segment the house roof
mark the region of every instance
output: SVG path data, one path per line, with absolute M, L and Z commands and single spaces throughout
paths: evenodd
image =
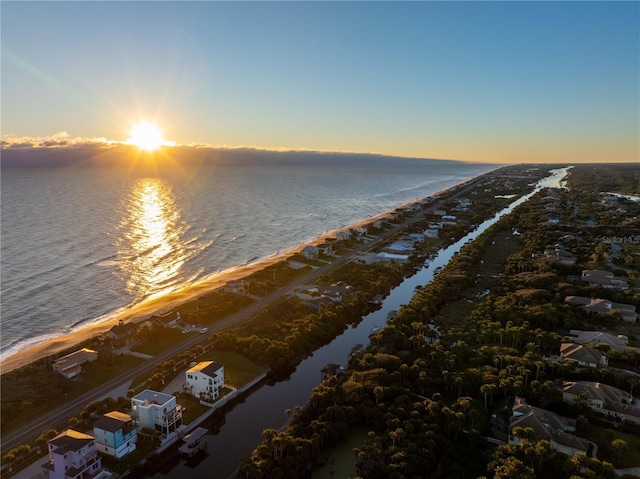
M 168 324 L 172 322 L 177 320 L 178 321 L 180 320 L 180 316 L 179 312 L 174 311 L 161 315 L 155 315 L 150 319 L 154 319 L 164 324 Z
M 592 331 L 570 330 L 569 334 L 573 342 L 580 344 L 607 344 L 614 350 L 622 352 L 628 347 L 628 338 L 623 335 L 614 335 L 606 332 L 598 331 Z
M 84 348 L 58 358 L 54 363 L 54 368 L 64 370 L 80 363 L 94 359 L 97 356 L 98 352 L 87 348 Z
M 94 424 L 94 428 L 95 428 L 111 432 L 116 432 L 122 428 L 122 427 L 133 420 L 130 415 L 116 411 L 113 411 L 105 414 L 97 420 Z
M 576 296 L 566 296 L 565 302 L 576 305 L 582 306 L 585 310 L 602 314 L 614 310 L 619 310 L 623 314 L 633 313 L 636 309 L 634 305 L 622 303 L 615 303 L 605 299 L 597 298 L 591 298 Z
M 109 333 L 119 338 L 128 336 L 132 334 L 136 331 L 137 327 L 134 323 L 125 323 L 123 324 L 119 324 L 112 327 L 108 332 Z
M 517 397 L 513 407 L 513 415 L 510 422 L 509 430 L 512 431 L 514 427 L 531 427 L 534 432 L 534 436 L 536 440 L 546 440 L 555 442 L 557 444 L 569 447 L 575 450 L 582 451 L 586 453 L 589 449 L 589 442 L 581 439 L 571 434 L 566 433 L 565 430 L 569 426 L 575 428 L 576 421 L 558 415 L 550 411 L 532 406 L 528 405 L 523 398 Z
M 567 393 L 577 395 L 583 395 L 586 399 L 600 400 L 604 402 L 621 403 L 623 399 L 626 400 L 631 400 L 630 394 L 617 388 L 597 382 L 583 381 L 565 381 L 563 384 L 563 393 Z
M 69 429 L 50 440 L 49 443 L 54 446 L 54 452 L 58 454 L 63 454 L 69 451 L 77 451 L 97 439 L 93 436 L 76 431 L 72 429 Z
M 148 406 L 152 404 L 161 405 L 165 404 L 175 398 L 174 396 L 160 392 L 148 389 L 145 390 L 133 397 L 132 399 L 144 403 Z
M 588 348 L 581 344 L 569 343 L 562 343 L 560 347 L 560 354 L 563 359 L 568 359 L 588 363 L 599 363 L 604 354 L 596 349 Z
M 213 361 L 205 361 L 199 363 L 193 367 L 187 370 L 187 373 L 192 373 L 199 372 L 204 374 L 212 378 L 216 376 L 218 371 L 223 368 L 223 365 L 217 362 Z

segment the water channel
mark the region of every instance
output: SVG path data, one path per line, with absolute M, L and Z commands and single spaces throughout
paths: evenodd
M 280 429 L 289 419 L 285 411 L 296 406 L 304 406 L 314 388 L 322 382 L 321 369 L 329 363 L 346 364 L 351 349 L 358 343 L 367 346 L 372 328 L 384 326 L 388 313 L 409 302 L 417 286 L 423 286 L 432 280 L 435 269 L 445 266 L 451 258 L 466 243 L 473 240 L 502 217 L 530 198 L 539 190 L 546 187 L 561 187 L 568 168 L 550 170 L 550 175 L 537 183 L 533 191 L 516 200 L 455 243 L 443 249 L 420 270 L 393 289 L 383 302 L 381 309 L 369 314 L 355 327 L 349 327 L 329 344 L 319 349 L 300 363 L 293 374 L 286 380 L 270 385 L 263 385 L 226 414 L 224 423 L 216 434 L 207 436 L 207 455 L 199 461 L 193 462 L 179 458 L 176 447 L 163 453 L 161 469 L 151 478 L 156 479 L 168 478 L 173 479 L 191 478 L 222 479 L 231 477 L 239 466 L 241 459 L 249 455 L 262 440 L 262 431 L 269 428 Z

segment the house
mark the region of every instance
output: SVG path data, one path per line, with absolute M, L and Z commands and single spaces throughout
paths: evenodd
M 98 352 L 87 348 L 84 348 L 57 359 L 53 364 L 53 370 L 59 373 L 69 379 L 81 374 L 82 369 L 81 365 L 88 362 L 92 362 L 96 360 L 98 356 Z
M 385 220 L 382 219 L 378 219 L 373 221 L 372 226 L 374 228 L 381 228 L 384 226 Z
M 445 216 L 447 214 L 445 210 L 439 209 L 433 211 L 433 214 L 439 216 Z
M 111 339 L 111 342 L 114 347 L 120 347 L 126 345 L 136 333 L 138 329 L 137 325 L 133 323 L 125 323 L 121 319 L 118 324 L 112 327 L 106 334 L 107 338 Z
M 166 435 L 176 430 L 182 423 L 182 407 L 176 403 L 176 397 L 165 393 L 159 392 L 152 390 L 146 389 L 131 399 L 132 409 L 132 416 L 139 428 L 148 428 L 156 430 Z
M 561 343 L 560 352 L 561 360 L 574 362 L 581 366 L 594 368 L 608 366 L 608 359 L 606 355 L 597 349 L 585 347 L 584 345 L 572 343 Z
M 317 259 L 319 250 L 316 246 L 308 245 L 302 249 L 301 253 L 304 258 L 311 260 Z
M 567 296 L 564 302 L 578 306 L 586 312 L 601 315 L 605 315 L 608 313 L 619 313 L 625 322 L 635 322 L 637 317 L 636 309 L 634 305 L 622 303 L 615 303 L 606 299 L 581 297 L 577 296 Z
M 598 382 L 582 381 L 565 381 L 562 388 L 563 398 L 566 402 L 574 402 L 578 399 L 584 400 L 589 407 L 598 412 L 624 420 L 631 421 L 640 424 L 640 408 L 633 405 L 634 399 L 631 394 L 623 390 L 604 384 Z
M 152 318 L 155 322 L 166 328 L 174 328 L 178 326 L 178 324 L 181 320 L 179 312 L 173 311 L 156 317 L 155 314 Z
M 343 297 L 352 294 L 352 287 L 341 281 L 340 281 L 329 286 L 321 285 L 318 286 L 318 293 L 322 296 L 328 297 L 330 299 L 337 302 L 341 302 Z
M 581 454 L 590 455 L 596 448 L 595 444 L 569 433 L 576 430 L 576 420 L 563 417 L 548 410 L 528 405 L 524 398 L 516 397 L 513 407 L 509 427 L 508 444 L 516 444 L 520 443 L 520 438 L 513 434 L 515 427 L 532 428 L 535 441 L 545 440 L 549 441 L 551 448 L 555 450 L 564 452 L 570 455 Z
M 49 461 L 41 466 L 44 476 L 50 479 L 80 479 L 91 478 L 102 468 L 101 459 L 98 455 L 95 441 L 95 437 L 70 429 L 69 429 L 48 441 L 48 447 Z
M 114 457 L 118 459 L 132 452 L 136 449 L 137 437 L 137 431 L 134 425 L 133 419 L 130 415 L 116 411 L 113 411 L 105 414 L 94 423 L 93 432 L 96 439 L 96 447 L 98 451 Z
M 567 249 L 563 244 L 556 244 L 547 246 L 543 253 L 544 258 L 551 261 L 556 261 L 567 265 L 575 263 L 575 259 L 573 255 Z
M 409 235 L 409 239 L 414 242 L 419 243 L 423 242 L 425 238 L 425 235 L 422 233 L 412 233 L 410 234 Z
M 628 337 L 624 335 L 614 335 L 609 333 L 597 331 L 570 330 L 569 335 L 572 342 L 579 344 L 605 344 L 612 350 L 623 352 L 628 348 Z
M 242 295 L 246 294 L 247 290 L 247 286 L 245 280 L 229 280 L 223 288 L 223 291 L 230 293 Z
M 324 297 L 312 298 L 304 301 L 304 305 L 305 304 L 316 310 L 319 310 L 324 304 L 324 306 L 333 305 L 334 301 L 326 296 L 322 296 Z
M 438 238 L 439 236 L 439 230 L 437 229 L 429 229 L 424 232 L 424 237 L 429 238 Z
M 214 361 L 205 361 L 197 364 L 186 371 L 185 389 L 193 396 L 207 402 L 212 402 L 219 397 L 220 389 L 224 384 L 224 366 Z
M 407 242 L 399 241 L 395 242 L 384 248 L 385 251 L 390 252 L 410 252 L 415 250 L 414 245 Z
M 405 263 L 409 261 L 410 257 L 409 255 L 395 254 L 385 252 L 381 252 L 376 255 L 376 261 L 383 262 L 392 262 Z
M 338 231 L 336 234 L 336 240 L 339 241 L 348 241 L 351 237 L 351 232 L 350 230 L 346 230 L 344 231 Z
M 583 270 L 581 276 L 581 280 L 588 283 L 590 286 L 595 287 L 600 286 L 607 289 L 618 290 L 623 290 L 628 289 L 628 284 L 626 280 L 622 278 L 614 276 L 614 274 L 608 271 L 602 270 Z

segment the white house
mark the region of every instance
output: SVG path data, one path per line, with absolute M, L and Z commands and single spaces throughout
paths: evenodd
M 168 434 L 176 430 L 182 423 L 182 407 L 177 404 L 175 396 L 147 389 L 131 398 L 132 410 L 132 416 L 140 428 L 148 428 L 156 430 L 164 434 Z
M 113 411 L 105 414 L 94 423 L 93 431 L 96 439 L 96 446 L 98 451 L 116 458 L 120 458 L 132 452 L 136 449 L 137 437 L 137 431 L 130 415 L 116 411 Z
M 224 366 L 214 361 L 205 361 L 199 363 L 186 371 L 186 378 L 185 387 L 188 392 L 195 397 L 207 402 L 212 402 L 219 397 L 220 389 L 224 384 Z
M 44 476 L 50 479 L 83 479 L 93 477 L 101 468 L 101 459 L 98 455 L 95 441 L 95 437 L 70 429 L 69 429 L 55 437 L 48 442 L 49 461 L 41 466 L 43 470 Z
M 98 352 L 87 348 L 82 349 L 59 358 L 54 362 L 53 367 L 54 370 L 67 378 L 72 378 L 80 374 L 82 370 L 81 364 L 88 362 L 92 362 L 96 360 L 98 356 Z

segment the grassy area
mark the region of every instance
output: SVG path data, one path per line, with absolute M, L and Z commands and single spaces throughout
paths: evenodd
M 256 365 L 247 358 L 235 352 L 211 350 L 198 359 L 201 361 L 215 361 L 221 363 L 224 367 L 225 379 L 225 383 L 237 388 L 241 387 L 261 374 L 266 369 Z
M 210 350 L 198 359 L 198 361 L 216 361 L 223 365 L 225 369 L 225 383 L 234 387 L 239 388 L 255 378 L 266 370 L 262 367 L 258 366 L 253 363 L 247 358 L 238 353 L 234 352 Z M 136 393 L 142 389 L 139 386 L 144 384 L 150 373 L 145 373 L 133 379 L 131 385 L 136 388 Z M 165 378 L 165 384 L 167 384 L 179 375 L 184 375 L 185 369 L 176 371 L 175 374 Z
M 82 380 L 74 385 L 69 393 L 69 398 L 78 396 L 92 390 L 113 378 L 137 366 L 145 361 L 144 359 L 126 355 L 114 356 L 114 363 L 108 365 L 98 361 L 91 363 L 87 363 L 83 365 L 83 369 Z
M 125 456 L 119 459 L 116 459 L 110 456 L 105 455 L 101 455 L 102 461 L 102 466 L 108 470 L 119 474 L 123 474 L 141 461 L 155 450 L 153 446 L 145 443 L 139 440 L 136 446 L 136 450 Z
M 137 352 L 154 356 L 159 354 L 179 344 L 184 341 L 193 334 L 197 334 L 194 331 L 183 335 L 179 329 L 174 329 L 175 334 L 167 335 L 163 337 L 154 337 L 152 341 L 144 341 L 144 342 L 132 347 L 131 350 Z
M 23 426 L 27 424 L 31 421 L 56 408 L 63 405 L 68 401 L 81 395 L 89 391 L 137 365 L 144 361 L 143 359 L 127 356 L 114 356 L 113 364 L 105 364 L 99 360 L 91 363 L 87 363 L 83 364 L 83 372 L 79 379 L 73 379 L 71 388 L 65 394 L 51 395 L 46 402 L 41 402 L 35 403 L 27 410 L 23 411 L 18 415 L 14 415 L 5 430 L 3 428 L 3 434 Z
M 621 463 L 614 463 L 614 466 L 620 468 L 640 467 L 640 437 L 630 434 L 622 432 L 612 428 L 614 435 L 614 439 L 622 439 L 627 443 L 628 447 L 626 454 L 623 457 Z M 590 440 L 598 445 L 598 453 L 597 455 L 599 459 L 611 461 L 612 457 L 605 457 L 606 445 L 602 434 L 607 428 L 593 425 L 589 425 L 587 429 L 575 433 L 580 437 Z
M 347 436 L 329 448 L 325 450 L 320 461 L 321 465 L 312 473 L 312 479 L 323 479 L 346 478 L 356 477 L 357 473 L 356 466 L 356 460 L 353 449 L 363 445 L 367 437 L 368 429 L 364 427 L 359 427 L 351 430 Z
M 179 393 L 177 396 L 177 401 L 183 408 L 183 423 L 186 425 L 190 424 L 196 419 L 202 415 L 210 409 L 210 408 L 199 403 L 199 399 L 195 398 L 189 394 Z

